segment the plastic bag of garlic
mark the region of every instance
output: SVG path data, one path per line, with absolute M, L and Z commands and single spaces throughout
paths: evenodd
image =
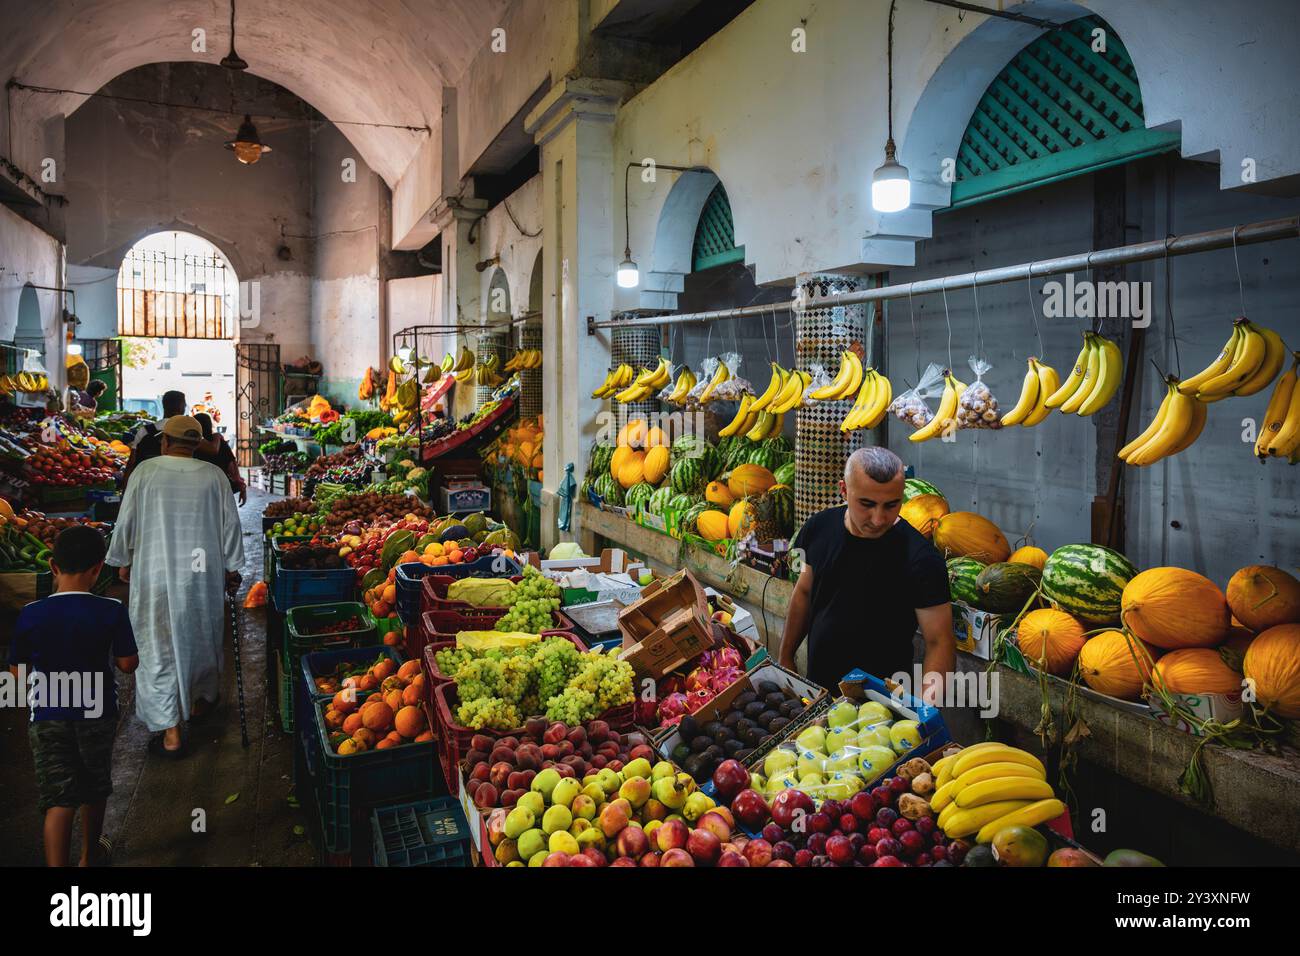
M 966 388 L 959 399 L 956 416 L 959 429 L 981 428 L 998 429 L 1002 427 L 997 399 L 983 380 L 983 375 L 988 373 L 992 368 L 991 364 L 972 355 L 968 363 L 977 379 Z
M 907 390 L 895 398 L 888 410 L 902 421 L 917 429 L 922 428 L 930 422 L 934 414 L 926 401 L 937 397 L 943 392 L 945 381 L 945 369 L 937 363 L 930 363 L 921 376 L 916 386 Z

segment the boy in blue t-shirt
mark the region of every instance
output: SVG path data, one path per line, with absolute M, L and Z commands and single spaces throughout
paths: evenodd
M 138 667 L 137 650 L 126 607 L 119 601 L 94 595 L 89 590 L 102 571 L 107 548 L 102 533 L 85 525 L 66 528 L 56 539 L 51 562 L 55 593 L 21 609 L 9 655 L 10 671 L 27 682 L 30 715 L 29 740 L 33 751 L 38 787 L 38 811 L 44 815 L 44 843 L 47 866 L 69 866 L 72 826 L 80 807 L 83 836 L 80 866 L 103 862 L 111 845 L 101 836 L 107 800 L 112 791 L 111 758 L 118 717 L 113 665 L 126 674 Z

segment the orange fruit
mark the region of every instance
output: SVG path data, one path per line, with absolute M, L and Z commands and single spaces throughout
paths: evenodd
M 384 679 L 381 685 L 381 691 L 385 696 L 390 692 L 395 690 L 399 691 L 403 689 L 406 683 L 398 674 L 391 674 Z
M 435 559 L 433 555 L 426 553 L 419 559 L 421 564 L 428 566 L 433 566 Z
M 403 663 L 398 667 L 396 672 L 397 676 L 405 681 L 413 680 L 421 674 L 421 663 L 417 660 L 410 660 Z
M 378 736 L 373 730 L 363 727 L 352 734 L 353 739 L 364 743 L 367 749 L 373 749 L 374 745 L 379 740 Z
M 392 711 L 396 712 L 403 706 L 404 698 L 402 689 L 398 688 L 390 691 L 384 694 L 384 702 Z
M 433 740 L 433 733 L 429 730 L 425 730 L 414 739 L 414 742 L 425 742 Z
M 435 566 L 445 566 L 450 563 L 448 558 L 445 556 L 438 556 L 433 560 L 432 565 Z
M 398 563 L 408 563 L 418 561 L 420 556 L 419 553 L 413 550 L 409 550 L 402 553 L 398 560 Z
M 397 671 L 397 664 L 390 659 L 385 659 L 375 664 L 371 671 L 374 675 L 381 680 L 385 680 Z
M 397 745 L 391 740 L 386 738 L 379 741 L 375 746 L 374 750 L 380 750 L 391 749 Z
M 343 732 L 350 735 L 354 734 L 357 730 L 362 728 L 363 724 L 361 713 L 350 713 L 343 721 L 340 726 Z
M 411 706 L 417 705 L 421 699 L 421 695 L 422 685 L 412 682 L 403 691 L 401 697 L 401 704 Z
M 383 602 L 390 605 L 395 605 L 397 594 L 395 584 L 389 584 L 385 586 L 382 596 Z M 412 559 L 413 560 L 418 560 L 418 556 Z
M 451 551 L 449 556 L 451 563 L 462 563 L 463 553 L 460 549 L 456 548 Z
M 379 685 L 379 681 L 371 674 L 365 674 L 359 681 L 357 685 L 357 690 L 363 692 L 373 690 Z
M 326 710 L 324 717 L 327 728 L 331 730 L 335 730 L 340 729 L 346 717 L 336 710 L 331 708 Z
M 392 708 L 386 703 L 380 701 L 365 707 L 361 718 L 366 728 L 373 731 L 384 730 L 393 725 L 394 715 Z
M 394 743 L 401 743 L 402 741 L 401 735 L 394 731 L 392 731 L 387 734 L 385 739 L 392 741 Z
M 396 714 L 394 722 L 395 730 L 404 737 L 413 738 L 425 729 L 425 719 L 422 710 L 415 706 L 404 706 Z
M 389 631 L 384 634 L 383 643 L 387 646 L 397 646 L 400 642 L 401 639 L 397 631 Z
M 330 707 L 334 710 L 345 715 L 357 709 L 357 703 L 355 691 L 351 689 L 351 684 L 345 689 L 340 691 L 334 695 Z

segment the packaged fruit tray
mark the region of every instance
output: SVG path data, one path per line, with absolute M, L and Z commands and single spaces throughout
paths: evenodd
M 316 700 L 313 705 L 314 755 L 320 761 L 317 768 L 310 766 L 320 818 L 325 848 L 332 853 L 350 852 L 352 845 L 352 825 L 354 813 L 368 817 L 371 810 L 379 806 L 430 798 L 434 795 L 435 781 L 434 745 L 422 708 L 412 707 L 425 740 L 397 743 L 384 748 L 376 747 L 353 753 L 340 753 L 335 749 L 351 738 L 341 729 L 332 731 L 327 725 L 326 711 L 331 710 L 336 698 Z M 394 718 L 389 709 L 388 714 L 369 715 L 369 724 L 386 724 L 381 718 L 388 715 L 387 724 L 373 731 L 378 744 L 389 738 L 379 736 L 379 731 L 391 727 Z M 358 695 L 358 704 L 363 706 L 374 694 Z
M 431 611 L 421 614 L 418 627 L 408 627 L 405 648 L 408 659 L 419 659 L 426 644 L 431 643 L 454 642 L 458 632 L 465 630 L 491 630 L 505 614 L 505 610 L 483 614 L 470 615 L 454 611 Z M 559 611 L 552 611 L 553 626 L 545 632 L 560 631 L 572 634 L 574 628 L 572 622 Z M 581 644 L 582 649 L 586 650 L 586 644 Z
M 432 800 L 378 808 L 371 812 L 371 832 L 373 844 L 372 863 L 378 867 L 468 867 L 470 863 L 469 847 L 471 842 L 469 826 L 458 799 L 451 797 L 440 797 Z
M 683 716 L 678 723 L 656 734 L 655 744 L 661 753 L 691 775 L 706 794 L 712 795 L 712 775 L 717 766 L 725 759 L 735 759 L 749 767 L 762 760 L 762 754 L 826 713 L 829 697 L 827 690 L 765 658 L 730 687 L 694 713 Z

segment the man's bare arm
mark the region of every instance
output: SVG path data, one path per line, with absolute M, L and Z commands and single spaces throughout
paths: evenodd
M 944 677 L 955 669 L 955 640 L 952 621 L 952 604 L 945 603 L 934 607 L 916 609 L 916 615 L 925 643 L 922 698 L 926 703 L 937 706 L 941 705 Z

